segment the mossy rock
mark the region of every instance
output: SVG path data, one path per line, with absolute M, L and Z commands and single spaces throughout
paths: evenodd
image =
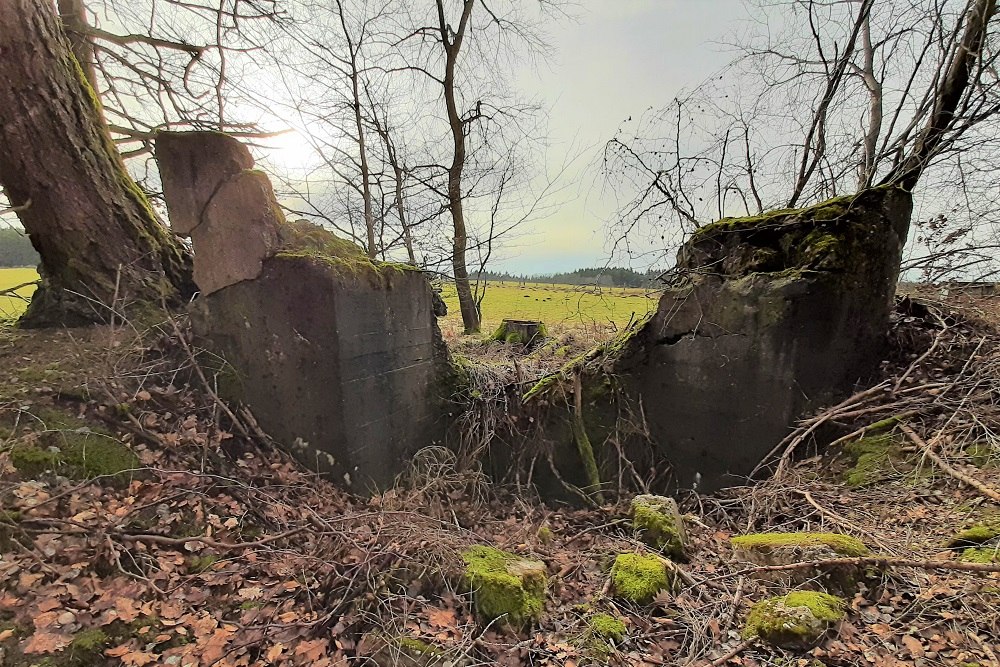
M 73 480 L 84 480 L 96 478 L 105 478 L 118 482 L 128 481 L 130 472 L 140 467 L 140 462 L 131 449 L 110 432 L 100 427 L 92 426 L 83 420 L 57 410 L 47 408 L 37 410 L 32 414 L 36 418 L 24 423 L 31 428 L 32 437 L 21 437 L 15 441 L 11 449 L 11 463 L 23 478 L 35 478 L 49 472 L 61 475 Z M 27 436 L 29 432 L 25 428 L 16 435 Z
M 988 443 L 984 442 L 976 442 L 965 447 L 963 451 L 971 460 L 972 464 L 978 468 L 995 467 L 1000 459 L 996 449 Z
M 965 549 L 962 553 L 960 560 L 967 563 L 989 564 L 1000 563 L 1000 547 L 975 547 Z
M 466 565 L 463 583 L 472 590 L 475 611 L 481 622 L 488 623 L 500 619 L 514 627 L 524 627 L 539 620 L 544 606 L 547 587 L 546 569 L 544 563 L 524 558 L 514 554 L 484 545 L 476 545 L 463 552 L 462 557 Z
M 611 577 L 615 595 L 622 599 L 639 604 L 649 604 L 660 591 L 671 589 L 673 583 L 664 564 L 658 556 L 627 553 L 617 555 L 611 570 Z
M 854 465 L 844 473 L 844 481 L 847 486 L 854 488 L 866 486 L 879 482 L 892 474 L 892 464 L 902 458 L 901 447 L 894 437 L 889 434 L 880 434 L 856 440 L 845 444 L 843 448 L 844 453 Z
M 844 557 L 858 557 L 870 554 L 869 550 L 861 541 L 849 536 L 835 533 L 804 532 L 794 533 L 759 533 L 733 537 L 730 542 L 737 550 L 750 551 L 769 555 L 778 554 L 782 550 L 792 548 L 810 548 L 819 547 Z M 768 564 L 780 564 L 776 562 Z
M 371 654 L 365 657 L 376 667 L 427 667 L 431 665 L 444 664 L 446 653 L 440 648 L 423 640 L 405 635 L 395 636 L 386 636 L 380 633 L 367 636 L 362 643 L 362 647 L 369 645 L 367 649 L 363 648 L 363 652 Z
M 599 613 L 590 617 L 587 622 L 589 634 L 600 639 L 617 644 L 621 642 L 625 637 L 627 633 L 627 628 L 624 622 L 620 618 L 604 613 Z
M 947 544 L 948 548 L 962 548 L 978 546 L 1000 537 L 1000 519 L 997 519 L 979 523 L 958 532 L 951 538 Z
M 654 495 L 639 495 L 632 499 L 630 510 L 633 527 L 645 543 L 672 558 L 684 560 L 687 539 L 682 520 L 675 500 L 669 497 Z
M 815 645 L 830 629 L 833 625 L 844 618 L 846 605 L 843 599 L 826 593 L 813 591 L 796 591 L 783 596 L 763 600 L 754 604 L 749 612 L 743 634 L 746 639 L 756 637 L 767 643 L 780 647 L 803 648 Z
M 731 541 L 736 558 L 754 565 L 782 565 L 799 562 L 847 557 L 862 557 L 870 554 L 869 550 L 861 541 L 849 536 L 835 533 L 801 532 L 797 533 L 762 533 L 733 537 Z M 865 569 L 853 566 L 837 566 L 824 568 L 804 568 L 786 571 L 762 572 L 753 575 L 760 580 L 772 582 L 786 588 L 799 587 L 822 587 L 828 590 L 849 594 L 856 590 L 858 581 L 866 577 Z

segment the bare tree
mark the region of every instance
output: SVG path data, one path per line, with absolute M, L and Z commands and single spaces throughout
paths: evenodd
M 912 188 L 919 180 L 928 195 L 929 221 L 944 212 L 960 227 L 992 217 L 994 198 L 982 196 L 996 185 L 1000 171 L 988 164 L 1000 145 L 996 125 L 1000 87 L 995 71 L 995 37 L 990 27 L 996 4 L 988 0 L 912 0 L 877 4 L 866 0 L 761 0 L 759 13 L 765 26 L 737 46 L 741 54 L 728 68 L 694 91 L 678 98 L 669 106 L 626 125 L 605 149 L 605 172 L 618 190 L 629 189 L 615 233 L 621 245 L 641 231 L 675 243 L 679 231 L 725 215 L 753 214 L 768 208 L 797 205 L 843 194 L 878 183 L 898 182 Z M 964 210 L 934 210 L 940 200 L 963 203 Z

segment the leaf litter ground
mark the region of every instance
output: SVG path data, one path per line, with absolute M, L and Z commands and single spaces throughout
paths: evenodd
M 45 332 L 4 331 L 0 340 L 0 475 L 0 665 L 410 665 L 915 665 L 996 665 L 1000 633 L 1000 576 L 995 571 L 959 571 L 933 567 L 961 562 L 963 550 L 947 546 L 952 534 L 1000 511 L 1000 505 L 982 491 L 1000 488 L 997 426 L 1000 368 L 994 300 L 903 305 L 894 328 L 894 351 L 878 389 L 801 422 L 776 457 L 777 475 L 762 483 L 709 496 L 684 494 L 681 505 L 691 542 L 687 562 L 670 566 L 682 574 L 683 586 L 642 607 L 618 601 L 609 586 L 608 571 L 617 553 L 648 553 L 627 521 L 628 498 L 590 509 L 557 508 L 491 484 L 477 471 L 455 470 L 447 456 L 430 450 L 395 488 L 369 499 L 353 497 L 305 470 L 267 442 L 247 413 L 235 412 L 217 400 L 193 367 L 187 334 L 173 325 L 139 333 L 127 327 Z M 733 557 L 730 536 L 759 531 L 834 531 L 858 537 L 881 556 L 923 565 L 875 568 L 850 600 L 847 617 L 815 647 L 790 652 L 743 639 L 740 631 L 751 603 L 777 593 L 776 584 Z M 477 624 L 460 578 L 461 550 L 480 542 L 545 561 L 551 582 L 543 621 L 527 631 Z M 109 433 L 139 460 L 135 468 L 96 479 L 77 478 L 54 462 L 50 470 L 28 475 L 13 466 L 17 447 L 49 447 L 50 438 Z M 856 465 L 840 445 L 816 452 L 815 441 L 849 435 L 869 424 L 901 415 L 918 442 L 891 431 L 901 444 L 854 487 L 843 482 Z M 627 635 L 616 644 L 596 640 L 586 621 L 598 612 L 624 621 Z M 980 489 L 942 469 L 917 442 L 923 443 L 942 464 L 981 483 Z

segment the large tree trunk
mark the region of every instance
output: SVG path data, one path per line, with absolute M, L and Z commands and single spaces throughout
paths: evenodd
M 88 33 L 89 24 L 87 20 L 86 9 L 83 0 L 58 0 L 58 8 L 60 19 L 71 45 L 72 51 L 91 86 L 96 89 L 97 85 L 93 44 Z
M 13 205 L 26 207 L 17 213 L 41 259 L 42 282 L 22 322 L 25 326 L 74 325 L 106 321 L 132 306 L 175 302 L 192 291 L 189 251 L 159 221 L 142 191 L 129 176 L 103 121 L 100 104 L 58 23 L 49 0 L 1 0 L 0 5 L 0 149 L 0 181 Z

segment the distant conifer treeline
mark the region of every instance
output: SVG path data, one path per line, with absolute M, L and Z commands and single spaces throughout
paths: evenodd
M 656 279 L 663 271 L 654 269 L 641 273 L 628 268 L 618 267 L 596 267 L 594 268 L 583 268 L 568 272 L 545 275 L 515 275 L 508 272 L 483 272 L 473 277 L 490 281 L 544 283 L 549 284 L 594 285 L 613 287 L 632 287 L 636 288 L 657 287 Z

